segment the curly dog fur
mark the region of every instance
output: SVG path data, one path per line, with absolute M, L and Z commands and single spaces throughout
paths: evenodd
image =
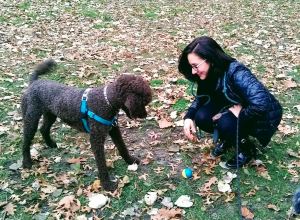
M 43 122 L 40 131 L 47 146 L 52 147 L 57 147 L 56 143 L 50 136 L 50 129 L 57 117 L 72 127 L 84 133 L 84 130 L 81 119 L 80 109 L 82 96 L 85 89 L 80 89 L 68 86 L 51 81 L 38 79 L 39 75 L 45 74 L 50 71 L 53 66 L 55 66 L 55 62 L 50 59 L 38 65 L 32 74 L 30 80 L 30 84 L 28 88 L 25 92 L 22 99 L 22 112 L 24 125 L 23 130 L 23 168 L 31 168 L 32 162 L 30 151 L 30 146 L 38 127 L 39 120 L 43 115 Z M 106 102 L 104 94 L 104 86 L 93 88 L 89 91 L 88 98 L 88 106 L 91 111 L 105 119 L 110 120 L 117 115 L 120 109 L 123 109 L 129 118 L 145 118 L 147 114 L 145 107 L 151 101 L 152 97 L 151 90 L 148 83 L 144 81 L 142 77 L 130 75 L 122 75 L 112 83 L 107 85 L 107 96 L 109 103 Z M 110 181 L 105 159 L 104 148 L 104 143 L 107 135 L 109 134 L 123 159 L 129 164 L 140 161 L 137 158 L 130 156 L 123 140 L 118 126 L 106 126 L 88 117 L 88 121 L 90 128 L 90 144 L 95 157 L 99 176 L 103 189 L 112 191 L 116 189 L 117 184 Z

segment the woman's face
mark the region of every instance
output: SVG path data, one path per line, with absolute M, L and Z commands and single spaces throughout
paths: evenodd
M 195 53 L 191 53 L 187 56 L 190 66 L 191 64 L 192 70 L 192 74 L 197 74 L 198 76 L 201 80 L 205 80 L 207 77 L 209 70 L 210 65 L 207 61 L 196 54 Z

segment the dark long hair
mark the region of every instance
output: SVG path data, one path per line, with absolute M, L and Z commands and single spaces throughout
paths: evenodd
M 219 44 L 215 40 L 211 38 L 206 36 L 202 36 L 195 39 L 187 46 L 183 50 L 179 58 L 178 71 L 184 75 L 186 79 L 195 82 L 199 80 L 199 78 L 196 74 L 192 74 L 192 69 L 187 57 L 189 53 L 194 53 L 206 60 L 210 64 L 210 68 L 209 72 L 208 77 L 216 79 L 225 72 L 228 68 L 230 63 L 236 60 L 230 56 L 231 55 L 226 54 Z

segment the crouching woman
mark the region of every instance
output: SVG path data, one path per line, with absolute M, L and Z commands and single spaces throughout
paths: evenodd
M 201 130 L 211 133 L 214 133 L 218 140 L 211 154 L 216 157 L 221 155 L 226 152 L 232 146 L 238 146 L 237 156 L 226 162 L 227 168 L 236 168 L 247 164 L 255 155 L 256 147 L 249 141 L 249 136 L 255 137 L 259 141 L 262 146 L 266 146 L 277 129 L 282 117 L 282 108 L 280 104 L 264 85 L 255 77 L 247 67 L 226 53 L 216 41 L 209 37 L 204 36 L 195 39 L 183 50 L 179 58 L 179 71 L 190 81 L 197 84 L 197 95 L 188 110 L 184 118 L 184 132 L 188 139 L 192 140 L 196 131 L 196 126 Z

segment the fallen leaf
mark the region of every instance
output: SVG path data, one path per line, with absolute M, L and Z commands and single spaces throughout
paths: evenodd
M 94 192 L 98 192 L 101 187 L 101 185 L 100 180 L 95 180 L 92 185 L 91 188 L 92 191 Z
M 8 203 L 6 206 L 5 204 L 4 211 L 7 212 L 8 215 L 14 215 L 15 210 L 15 206 L 11 203 Z
M 184 195 L 181 196 L 176 200 L 175 205 L 182 208 L 188 208 L 192 206 L 193 205 L 193 201 L 192 203 L 190 196 Z
M 72 158 L 67 160 L 68 163 L 73 164 L 79 164 L 77 163 L 81 164 L 79 163 L 84 162 L 88 159 L 80 157 L 78 158 Z
M 281 210 L 275 205 L 273 204 L 268 204 L 267 207 L 269 209 L 271 209 L 277 212 Z
M 266 167 L 263 165 L 258 166 L 256 167 L 256 171 L 257 171 L 259 175 L 268 180 L 271 180 L 271 178 Z
M 160 208 L 162 209 L 158 210 L 158 214 L 156 215 L 151 217 L 151 220 L 161 220 L 176 219 L 180 218 L 182 215 L 182 210 L 177 208 L 178 209 L 172 209 Z
M 203 192 L 211 191 L 211 186 L 217 182 L 218 181 L 217 177 L 213 176 L 215 177 L 211 177 L 201 188 L 200 191 Z
M 174 205 L 173 202 L 172 202 L 170 197 L 164 197 L 161 203 L 163 205 L 167 207 L 168 208 L 173 208 Z
M 224 182 L 229 184 L 230 183 L 231 183 L 233 179 L 237 177 L 237 175 L 230 172 L 226 172 L 228 173 L 223 177 Z
M 285 82 L 284 80 L 284 85 L 286 89 L 292 88 L 296 88 L 297 87 L 297 83 L 294 81 L 290 80 L 286 80 Z
M 218 189 L 219 191 L 224 193 L 227 192 L 231 192 L 231 188 L 229 184 L 221 180 L 221 181 L 218 182 Z
M 245 206 L 241 207 L 242 216 L 246 219 L 252 220 L 254 218 L 254 214 L 246 207 Z
M 174 123 L 170 122 L 163 118 L 164 119 L 159 120 L 158 123 L 160 128 L 167 128 L 172 126 L 173 124 Z
M 144 196 L 144 200 L 147 205 L 149 205 L 149 206 L 154 204 L 154 203 L 157 199 L 157 192 L 149 192 Z
M 170 116 L 173 120 L 174 119 L 177 117 L 177 111 L 173 111 L 174 112 L 171 112 Z
M 138 168 L 138 164 L 134 163 L 130 165 L 128 165 L 128 170 L 131 171 L 136 171 Z
M 17 170 L 21 168 L 22 166 L 22 160 L 18 160 L 17 163 L 14 163 L 9 166 L 9 169 L 13 170 Z
M 44 188 L 41 188 L 41 191 L 47 194 L 50 194 L 54 192 L 57 188 L 54 186 L 48 185 Z
M 109 201 L 108 197 L 104 196 L 106 195 L 100 194 L 92 194 L 89 198 L 89 202 L 88 206 L 93 209 L 97 209 L 102 207 Z
M 227 202 L 232 202 L 233 201 L 235 197 L 235 193 L 229 193 L 225 194 L 226 196 L 225 202 L 229 203 Z
M 289 148 L 288 150 L 287 148 L 287 152 L 289 156 L 295 157 L 300 159 L 300 155 L 298 151 L 298 153 Z
M 180 149 L 178 145 L 172 145 L 168 147 L 168 151 L 171 152 L 176 153 L 177 151 L 178 153 Z

